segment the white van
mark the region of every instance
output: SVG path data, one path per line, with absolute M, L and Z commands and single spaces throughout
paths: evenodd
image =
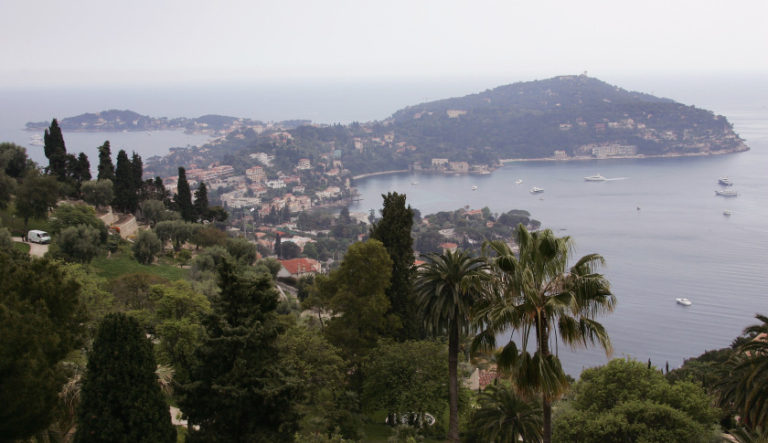
M 30 230 L 28 233 L 28 241 L 34 243 L 45 244 L 50 243 L 51 239 L 48 233 L 44 231 L 38 230 Z

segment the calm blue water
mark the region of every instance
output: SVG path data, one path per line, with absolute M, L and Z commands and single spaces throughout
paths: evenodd
M 574 238 L 578 255 L 597 251 L 607 259 L 606 273 L 619 300 L 616 312 L 602 319 L 613 339 L 615 356 L 629 355 L 644 361 L 650 357 L 656 365 L 678 366 L 684 359 L 727 344 L 752 322 L 755 312 L 768 313 L 768 120 L 768 83 L 765 76 L 748 75 L 735 78 L 644 77 L 602 78 L 611 83 L 709 109 L 728 117 L 753 149 L 748 153 L 712 158 L 655 160 L 625 160 L 579 163 L 525 163 L 510 165 L 484 177 L 409 176 L 403 175 L 370 178 L 356 183 L 364 199 L 354 210 L 363 211 L 381 206 L 380 194 L 392 190 L 407 193 L 409 203 L 424 214 L 467 206 L 475 208 L 487 206 L 497 213 L 514 208 L 527 209 L 547 227 Z M 0 88 L 0 139 L 27 146 L 30 157 L 45 166 L 42 148 L 29 145 L 31 133 L 22 130 L 26 121 L 42 121 L 109 109 L 129 109 L 152 116 L 193 117 L 211 113 L 248 117 L 265 121 L 303 118 L 323 123 L 382 120 L 404 106 L 431 100 L 468 94 L 526 78 L 479 78 L 432 81 L 374 82 L 284 82 L 65 89 L 60 88 L 16 89 Z M 97 162 L 96 148 L 109 138 L 116 156 L 117 150 L 136 151 L 144 158 L 167 153 L 169 147 L 203 144 L 208 138 L 175 132 L 85 134 L 64 132 L 68 151 L 87 153 L 94 168 Z M 566 369 L 575 375 L 583 368 L 603 363 L 606 358 L 596 350 L 566 353 L 560 348 Z M 741 196 L 731 200 L 713 196 L 717 178 L 724 174 L 732 178 Z M 582 177 L 595 174 L 627 179 L 600 183 L 585 183 Z M 675 304 L 674 299 L 682 295 L 694 301 L 688 309 Z M 541 196 L 532 196 L 527 192 L 532 185 L 546 189 Z M 721 214 L 726 208 L 734 212 L 729 219 Z M 521 177 L 523 184 L 513 185 Z
M 747 326 L 754 323 L 754 314 L 768 312 L 768 111 L 728 114 L 753 150 L 746 153 L 706 158 L 517 163 L 505 166 L 489 176 L 450 176 L 405 174 L 367 178 L 355 183 L 363 199 L 353 210 L 362 211 L 381 207 L 381 193 L 391 191 L 406 193 L 409 204 L 426 214 L 463 207 L 480 208 L 487 206 L 494 212 L 525 208 L 546 227 L 575 239 L 576 257 L 593 252 L 601 253 L 608 263 L 604 270 L 619 301 L 615 312 L 602 318 L 615 346 L 613 356 L 631 356 L 645 362 L 649 358 L 658 366 L 678 367 L 684 359 L 727 345 Z M 604 363 L 607 357 L 597 349 L 572 353 L 559 347 L 565 369 L 575 376 L 584 368 Z M 740 195 L 729 199 L 715 196 L 718 176 L 731 176 Z M 610 178 L 626 178 L 607 182 L 584 182 L 583 177 L 598 173 Z M 689 308 L 675 304 L 676 297 L 687 297 L 694 302 Z M 546 189 L 544 193 L 534 196 L 528 192 L 533 185 Z M 730 218 L 722 215 L 726 208 L 734 213 Z

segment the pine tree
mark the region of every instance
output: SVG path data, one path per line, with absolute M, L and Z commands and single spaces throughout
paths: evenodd
M 177 193 L 175 197 L 175 202 L 183 220 L 191 222 L 194 221 L 194 209 L 192 203 L 191 191 L 187 180 L 185 170 L 183 167 L 178 167 L 178 176 Z
M 204 182 L 201 182 L 198 188 L 195 192 L 194 210 L 197 216 L 202 219 L 208 220 L 209 205 L 207 193 L 207 188 Z
M 75 442 L 176 442 L 176 432 L 171 422 L 168 406 L 161 391 L 155 371 L 156 365 L 151 342 L 145 336 L 136 320 L 121 313 L 114 313 L 106 316 L 101 322 L 88 359 L 87 370 L 82 385 L 81 402 L 78 414 L 78 426 Z
M 99 154 L 99 159 L 97 179 L 100 180 L 107 179 L 115 183 L 115 169 L 111 157 L 110 141 L 105 141 L 103 145 L 98 148 Z
M 256 441 L 275 442 L 292 441 L 298 419 L 292 411 L 291 402 L 297 393 L 295 388 L 287 382 L 279 366 L 279 358 L 276 342 L 280 329 L 276 314 L 277 296 L 270 275 L 243 273 L 231 260 L 225 260 L 219 267 L 221 295 L 213 301 L 213 313 L 203 321 L 207 331 L 207 338 L 196 352 L 196 363 L 190 372 L 190 382 L 180 388 L 180 406 L 189 419 L 191 441 L 222 442 L 247 442 Z M 193 431 L 192 425 L 200 426 L 199 431 Z
M 49 165 L 47 171 L 49 174 L 54 175 L 61 181 L 66 180 L 67 170 L 67 154 L 62 132 L 56 119 L 53 119 L 51 124 L 44 134 L 44 152 L 49 161 Z
M 118 211 L 131 213 L 135 212 L 138 206 L 138 196 L 134 184 L 134 173 L 132 164 L 124 150 L 120 150 L 117 157 L 117 165 L 115 173 L 114 192 L 114 205 Z
M 382 196 L 384 201 L 381 212 L 382 218 L 373 225 L 370 232 L 371 238 L 381 241 L 387 250 L 393 263 L 391 284 L 387 291 L 387 296 L 390 302 L 390 312 L 396 314 L 400 319 L 403 327 L 396 337 L 401 340 L 423 338 L 422 328 L 420 328 L 413 302 L 413 253 L 411 232 L 413 223 L 413 211 L 410 206 L 406 206 L 406 195 L 393 192 Z

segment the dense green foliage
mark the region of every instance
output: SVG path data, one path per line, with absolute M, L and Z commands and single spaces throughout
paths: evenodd
M 503 383 L 489 386 L 478 396 L 478 407 L 473 413 L 469 421 L 467 436 L 467 441 L 471 443 L 500 443 L 520 441 L 527 442 L 539 442 L 542 437 L 542 413 L 541 406 L 534 402 L 527 401 L 522 397 L 509 385 Z
M 58 124 L 57 120 L 53 119 L 49 128 L 45 130 L 44 137 L 44 154 L 49 161 L 49 165 L 46 169 L 48 173 L 56 177 L 62 181 L 66 179 L 66 159 L 67 153 L 65 144 L 61 129 Z
M 347 378 L 348 363 L 341 357 L 341 351 L 326 340 L 323 335 L 304 326 L 297 326 L 288 329 L 278 340 L 280 365 L 286 373 L 292 374 L 297 385 L 296 397 L 293 402 L 293 409 L 300 415 L 299 428 L 302 433 L 313 433 L 326 434 L 338 429 L 348 436 L 358 436 L 361 423 L 357 395 L 352 391 Z
M 189 418 L 190 424 L 200 426 L 199 431 L 190 431 L 192 441 L 220 441 L 235 442 L 258 441 L 290 441 L 298 420 L 290 406 L 296 389 L 282 376 L 276 342 L 280 328 L 275 314 L 277 295 L 269 276 L 262 274 L 253 275 L 240 273 L 232 262 L 226 260 L 219 268 L 220 295 L 213 300 L 213 313 L 204 320 L 207 336 L 203 343 L 196 351 L 196 362 L 190 370 L 190 381 L 181 388 L 180 405 Z
M 176 432 L 171 422 L 167 403 L 163 397 L 155 370 L 156 365 L 151 342 L 146 338 L 137 321 L 122 314 L 110 314 L 101 322 L 88 359 L 87 371 L 82 383 L 81 403 L 78 415 L 78 426 L 75 442 L 137 442 L 156 443 L 176 441 Z
M 362 399 L 364 408 L 371 411 L 385 410 L 392 424 L 399 414 L 414 413 L 416 424 L 422 426 L 426 425 L 425 414 L 430 413 L 438 418 L 446 406 L 445 398 L 447 390 L 448 369 L 445 363 L 447 359 L 447 350 L 443 343 L 432 341 L 407 341 L 399 343 L 382 339 L 372 351 L 363 366 L 364 378 Z
M 566 442 L 643 441 L 654 442 L 701 442 L 713 438 L 714 427 L 718 414 L 711 404 L 711 400 L 700 386 L 690 382 L 669 383 L 657 369 L 633 360 L 615 359 L 604 366 L 585 370 L 574 387 L 571 399 L 558 414 L 555 419 L 554 440 Z
M 388 313 L 389 303 L 385 292 L 390 283 L 392 262 L 382 243 L 376 240 L 352 244 L 339 267 L 327 276 L 318 275 L 316 279 L 317 293 L 306 300 L 304 305 L 323 311 L 332 315 L 326 322 L 323 332 L 330 342 L 341 349 L 345 358 L 358 365 L 382 336 L 389 336 L 400 326 L 398 317 Z
M 174 198 L 174 200 L 182 219 L 185 221 L 191 222 L 195 220 L 195 216 L 190 187 L 186 177 L 186 173 L 184 167 L 178 167 L 178 173 L 177 192 Z
M 448 360 L 449 422 L 448 439 L 453 442 L 459 442 L 458 403 L 458 365 L 459 343 L 461 334 L 468 334 L 472 327 L 471 309 L 482 293 L 482 284 L 488 275 L 485 262 L 462 251 L 454 253 L 447 250 L 442 256 L 434 254 L 426 256 L 427 262 L 419 267 L 415 289 L 417 296 L 416 300 L 420 315 L 427 330 L 433 334 L 440 335 L 448 333 Z
M 601 255 L 593 254 L 584 255 L 571 268 L 567 267 L 572 248 L 570 237 L 556 237 L 550 229 L 531 233 L 521 224 L 515 231 L 514 241 L 520 248 L 516 255 L 506 243 L 499 241 L 488 243 L 494 281 L 477 307 L 475 322 L 481 332 L 474 340 L 473 349 L 495 350 L 496 335 L 513 328 L 520 333 L 521 350 L 511 338 L 498 357 L 499 368 L 511 373 L 516 387 L 526 393 L 539 393 L 542 399 L 543 419 L 543 442 L 551 442 L 551 403 L 568 390 L 568 380 L 557 355 L 551 352 L 550 339 L 557 339 L 572 347 L 598 344 L 609 354 L 611 350 L 610 340 L 603 326 L 593 318 L 599 314 L 611 312 L 615 305 L 615 297 L 610 291 L 610 283 L 595 270 L 605 261 Z M 535 353 L 528 352 L 529 341 L 535 345 Z
M 137 262 L 147 265 L 151 264 L 155 258 L 163 249 L 162 243 L 154 232 L 146 230 L 140 231 L 136 240 L 132 247 L 133 255 Z
M 59 186 L 55 177 L 47 175 L 40 175 L 36 173 L 32 173 L 27 176 L 17 190 L 15 203 L 17 212 L 24 220 L 25 226 L 27 225 L 30 218 L 45 218 L 49 210 L 54 207 L 59 195 Z
M 98 148 L 99 158 L 97 180 L 110 180 L 113 184 L 115 181 L 115 170 L 111 155 L 111 150 L 109 141 L 105 141 L 103 145 Z
M 66 227 L 59 232 L 54 237 L 54 242 L 49 251 L 52 256 L 63 259 L 67 261 L 82 263 L 89 263 L 100 253 L 101 233 L 96 228 L 83 224 Z
M 88 203 L 98 207 L 108 206 L 114 198 L 113 184 L 111 180 L 107 179 L 100 179 L 95 181 L 86 181 L 81 184 L 81 192 L 83 200 Z
M 382 242 L 386 248 L 392 261 L 392 268 L 391 281 L 386 293 L 390 303 L 390 311 L 400 319 L 402 329 L 394 336 L 401 340 L 419 338 L 423 329 L 419 323 L 414 303 L 412 290 L 413 284 L 413 240 L 411 236 L 414 215 L 410 206 L 406 206 L 406 195 L 392 192 L 382 196 L 383 200 L 383 208 L 381 212 L 381 217 L 371 228 L 370 237 Z
M 22 439 L 46 428 L 53 418 L 53 410 L 57 403 L 57 394 L 68 376 L 61 362 L 67 354 L 81 345 L 84 331 L 85 313 L 79 300 L 80 288 L 78 283 L 66 275 L 61 266 L 49 260 L 30 259 L 24 256 L 0 251 L 0 399 L 0 441 Z

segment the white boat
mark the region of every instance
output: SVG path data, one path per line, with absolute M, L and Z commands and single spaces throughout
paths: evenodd
M 43 137 L 39 135 L 34 135 L 30 137 L 30 144 L 34 146 L 43 146 L 44 144 Z
M 528 191 L 533 194 L 540 193 L 544 192 L 544 190 L 545 189 L 534 186 Z
M 584 177 L 584 180 L 587 181 L 595 182 L 600 181 L 604 181 L 608 180 L 607 178 L 599 174 L 595 174 L 597 175 L 588 176 Z
M 517 179 L 515 182 L 516 185 L 519 184 L 523 183 L 523 180 L 521 179 Z
M 723 213 L 724 216 L 728 217 L 732 215 L 732 211 L 730 210 L 724 210 Z
M 475 191 L 479 188 L 475 185 L 473 185 L 471 189 L 474 191 Z
M 716 195 L 726 197 L 734 197 L 738 196 L 738 192 L 732 189 L 725 189 L 723 190 L 716 190 L 715 193 Z
M 688 298 L 676 298 L 676 302 L 681 305 L 685 306 L 689 306 L 693 304 L 692 303 Z
M 410 184 L 415 186 L 419 184 L 419 183 L 418 181 L 417 181 L 410 182 L 412 183 Z
M 721 185 L 726 186 L 732 186 L 733 184 L 733 182 L 727 177 L 722 177 L 718 179 L 718 183 Z

